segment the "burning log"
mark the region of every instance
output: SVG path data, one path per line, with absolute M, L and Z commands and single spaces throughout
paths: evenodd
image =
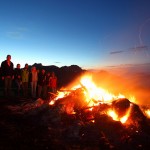
M 71 93 L 65 97 L 59 99 L 55 102 L 55 106 L 59 105 L 63 105 L 64 107 L 64 111 L 66 111 L 69 115 L 69 113 L 73 113 L 73 111 L 77 111 L 82 109 L 87 106 L 87 102 L 85 100 L 84 90 L 82 89 L 78 89 L 73 91 Z
M 30 111 L 31 110 L 36 109 L 34 108 L 39 108 L 41 106 L 45 103 L 42 99 L 38 98 L 40 99 L 38 99 L 35 101 L 22 102 L 21 104 L 15 105 L 10 105 L 6 106 L 7 108 L 8 109 L 12 111 L 12 113 L 19 113 L 17 114 L 21 113 L 25 113 Z
M 130 101 L 128 99 L 124 98 L 119 98 L 121 99 L 114 100 L 112 103 L 112 109 L 117 113 L 119 118 L 123 117 L 128 109 L 129 109 L 130 105 Z
M 129 121 L 132 126 L 135 126 L 133 127 L 139 130 L 137 131 L 143 130 L 147 130 L 145 131 L 150 133 L 149 128 L 149 123 L 148 123 L 150 120 L 145 116 L 140 107 L 141 106 L 136 105 L 138 104 L 133 104 L 132 102 L 132 109 L 129 117 Z

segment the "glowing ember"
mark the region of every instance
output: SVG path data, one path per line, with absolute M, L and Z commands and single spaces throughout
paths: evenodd
M 118 119 L 119 121 L 118 116 L 115 112 L 116 111 L 110 110 L 106 113 L 114 119 L 112 120 L 118 121 Z
M 54 105 L 55 101 L 56 100 L 53 100 L 49 102 L 49 105 Z
M 145 113 L 148 118 L 150 118 L 150 109 L 146 109 L 148 110 L 145 110 Z

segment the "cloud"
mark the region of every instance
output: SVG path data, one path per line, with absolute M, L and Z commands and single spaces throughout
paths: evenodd
M 28 28 L 23 27 L 19 27 L 14 31 L 7 32 L 7 36 L 10 38 L 15 39 L 21 39 L 23 37 L 23 33 L 29 30 L 26 29 Z
M 117 54 L 125 52 L 138 52 L 145 51 L 145 52 L 149 50 L 149 47 L 145 45 L 140 45 L 142 46 L 138 46 L 130 48 L 127 50 L 122 51 L 124 50 L 117 51 L 113 51 L 109 53 L 112 55 L 113 54 Z
M 53 62 L 56 63 L 62 63 L 60 62 Z
M 7 32 L 7 36 L 10 38 L 17 39 L 21 39 L 22 38 L 22 34 L 19 32 Z
M 123 53 L 125 51 L 114 51 L 110 52 L 110 54 L 114 54 Z
M 130 51 L 144 51 L 148 50 L 148 46 L 144 45 L 140 46 L 137 46 L 133 48 L 130 48 Z
M 25 32 L 29 30 L 25 27 L 18 27 L 18 29 L 17 30 L 21 32 Z

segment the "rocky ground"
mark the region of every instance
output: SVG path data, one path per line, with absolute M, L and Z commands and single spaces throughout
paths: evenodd
M 35 100 L 22 98 L 18 99 L 15 98 L 7 100 L 1 97 L 0 102 L 0 111 L 1 109 L 0 118 L 0 149 L 5 150 L 15 150 L 19 149 L 23 150 L 32 149 L 45 150 L 49 149 L 60 150 L 90 150 L 109 149 L 122 150 L 126 149 L 130 150 L 137 149 L 149 149 L 150 145 L 150 124 L 149 120 L 140 115 L 137 115 L 138 111 L 136 111 L 136 115 L 134 119 L 141 118 L 137 121 L 135 121 L 135 125 L 129 126 L 125 126 L 118 122 L 114 121 L 106 115 L 98 113 L 94 113 L 94 118 L 88 117 L 91 115 L 85 111 L 78 113 L 78 115 L 73 114 L 69 115 L 65 113 L 62 103 L 54 106 L 50 106 L 47 102 L 40 99 Z

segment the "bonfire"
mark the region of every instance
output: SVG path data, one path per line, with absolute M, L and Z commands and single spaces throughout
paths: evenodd
M 127 123 L 131 113 L 134 105 L 136 105 L 136 98 L 133 96 L 129 96 L 131 97 L 127 98 L 122 94 L 115 95 L 106 90 L 102 88 L 97 87 L 92 80 L 92 76 L 83 76 L 77 85 L 73 85 L 70 89 L 60 89 L 53 99 L 50 100 L 49 105 L 57 105 L 58 103 L 63 105 L 65 110 L 64 111 L 68 114 L 75 114 L 80 110 L 93 111 L 97 108 L 99 108 L 99 113 L 102 114 L 106 114 L 116 121 L 119 121 L 124 124 Z M 145 109 L 146 110 L 141 109 L 143 110 L 146 117 L 148 117 L 150 111 Z M 102 107 L 106 106 L 104 107 L 106 108 L 107 105 L 107 109 L 104 110 Z

